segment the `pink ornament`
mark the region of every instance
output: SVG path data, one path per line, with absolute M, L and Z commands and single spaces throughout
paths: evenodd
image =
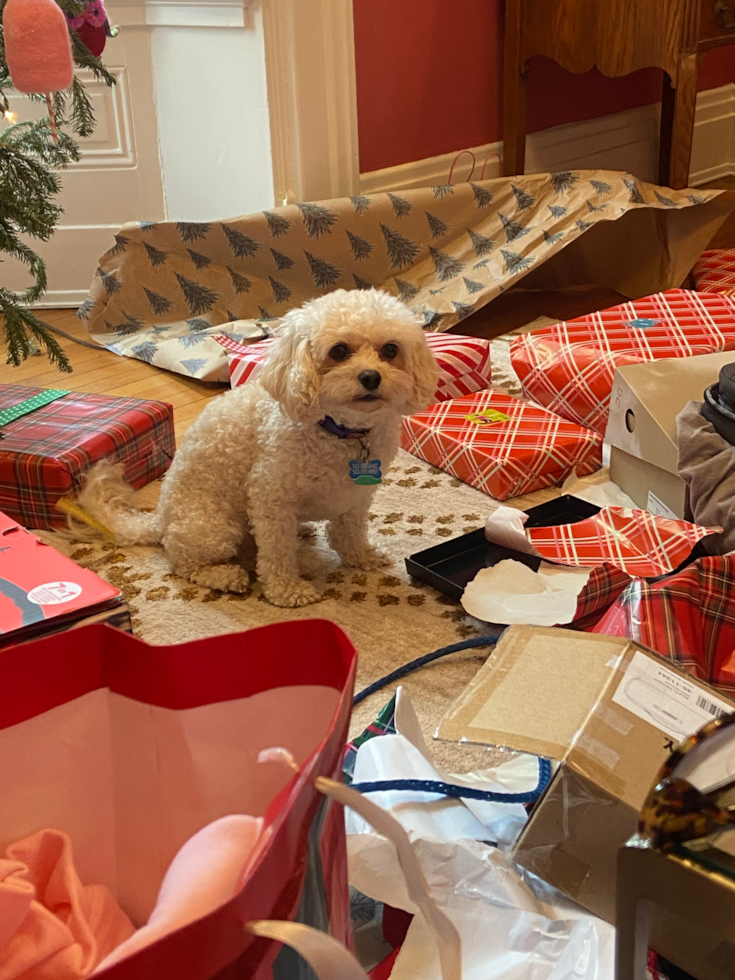
M 3 24 L 7 65 L 14 86 L 18 91 L 26 93 L 48 93 L 68 88 L 73 82 L 73 60 L 66 17 L 54 0 L 8 0 L 3 13 Z
M 85 22 L 84 16 L 80 14 L 75 16 L 68 12 L 65 12 L 65 16 L 69 27 L 74 30 L 78 30 Z
M 107 16 L 103 0 L 89 0 L 85 5 L 83 16 L 86 22 L 95 27 L 103 27 L 107 19 Z

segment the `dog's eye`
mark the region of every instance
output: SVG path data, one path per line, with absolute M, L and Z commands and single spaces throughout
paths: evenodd
M 396 357 L 398 353 L 398 346 L 394 343 L 387 343 L 382 347 L 381 352 L 381 356 L 386 359 L 392 359 Z
M 342 342 L 332 347 L 329 352 L 329 357 L 335 361 L 342 361 L 348 359 L 351 353 L 348 346 Z

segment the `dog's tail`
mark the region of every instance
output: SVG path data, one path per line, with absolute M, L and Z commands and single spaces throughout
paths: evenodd
M 149 544 L 160 543 L 162 536 L 157 514 L 143 511 L 136 508 L 133 501 L 134 491 L 123 479 L 124 466 L 103 460 L 90 467 L 77 501 L 85 511 L 111 531 L 120 545 Z M 69 516 L 68 521 L 76 537 L 90 537 L 93 533 L 88 526 Z

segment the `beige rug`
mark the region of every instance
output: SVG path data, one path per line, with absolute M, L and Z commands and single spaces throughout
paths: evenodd
M 359 651 L 357 690 L 409 660 L 461 639 L 493 631 L 465 614 L 461 606 L 406 575 L 404 560 L 408 555 L 483 525 L 490 501 L 486 495 L 402 451 L 375 496 L 371 520 L 372 537 L 393 559 L 392 567 L 371 574 L 343 568 L 325 541 L 323 529 L 316 526 L 311 537 L 301 542 L 301 570 L 326 590 L 320 604 L 292 611 L 274 607 L 264 600 L 256 581 L 247 595 L 230 595 L 208 590 L 172 576 L 164 553 L 157 547 L 116 548 L 108 543 L 75 543 L 56 533 L 42 532 L 43 539 L 120 588 L 131 609 L 135 634 L 151 644 L 172 644 L 209 636 L 237 632 L 286 619 L 326 618 L 340 625 Z M 426 736 L 431 737 L 439 719 L 488 656 L 488 648 L 455 654 L 410 676 L 403 682 L 409 691 Z M 494 383 L 512 391 L 518 387 L 509 365 L 506 342 L 494 343 Z M 391 695 L 390 687 L 372 696 L 354 712 L 353 734 L 363 730 Z M 436 758 L 452 768 L 472 768 L 482 753 L 463 750 L 459 753 L 437 743 Z M 546 490 L 512 502 L 527 507 L 555 496 L 558 491 Z M 140 506 L 151 506 L 159 489 L 153 484 L 139 493 Z

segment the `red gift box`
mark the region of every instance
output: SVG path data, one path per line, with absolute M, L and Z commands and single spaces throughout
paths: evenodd
M 511 347 L 512 364 L 522 383 L 525 396 L 569 420 L 603 433 L 606 427 L 615 367 L 666 358 L 686 357 L 735 349 L 735 298 L 709 293 L 701 293 L 678 289 L 657 294 L 530 333 L 518 338 Z
M 154 401 L 71 392 L 4 425 L 0 430 L 0 509 L 26 527 L 39 528 L 66 527 L 66 517 L 54 509 L 57 501 L 78 488 L 81 475 L 95 462 L 102 459 L 125 464 L 124 477 L 136 489 L 161 476 L 169 466 L 175 450 L 173 411 L 171 405 Z M 44 389 L 0 384 L 0 412 L 42 393 Z
M 729 295 L 735 295 L 735 249 L 726 249 L 722 250 L 710 250 L 703 252 L 692 270 L 692 274 L 697 291 L 719 293 Z
M 439 381 L 435 397 L 437 401 L 460 397 L 489 387 L 491 383 L 490 341 L 484 339 L 460 335 L 438 334 L 427 334 L 426 339 L 439 364 Z M 244 345 L 223 335 L 216 338 L 227 352 L 232 389 L 248 381 L 264 358 L 268 350 L 278 339 L 273 338 L 250 345 Z
M 560 483 L 574 471 L 580 476 L 592 473 L 602 466 L 602 440 L 599 435 L 535 406 L 498 391 L 486 390 L 466 397 L 437 403 L 428 410 L 403 419 L 402 444 L 404 449 L 490 495 L 501 500 Z

